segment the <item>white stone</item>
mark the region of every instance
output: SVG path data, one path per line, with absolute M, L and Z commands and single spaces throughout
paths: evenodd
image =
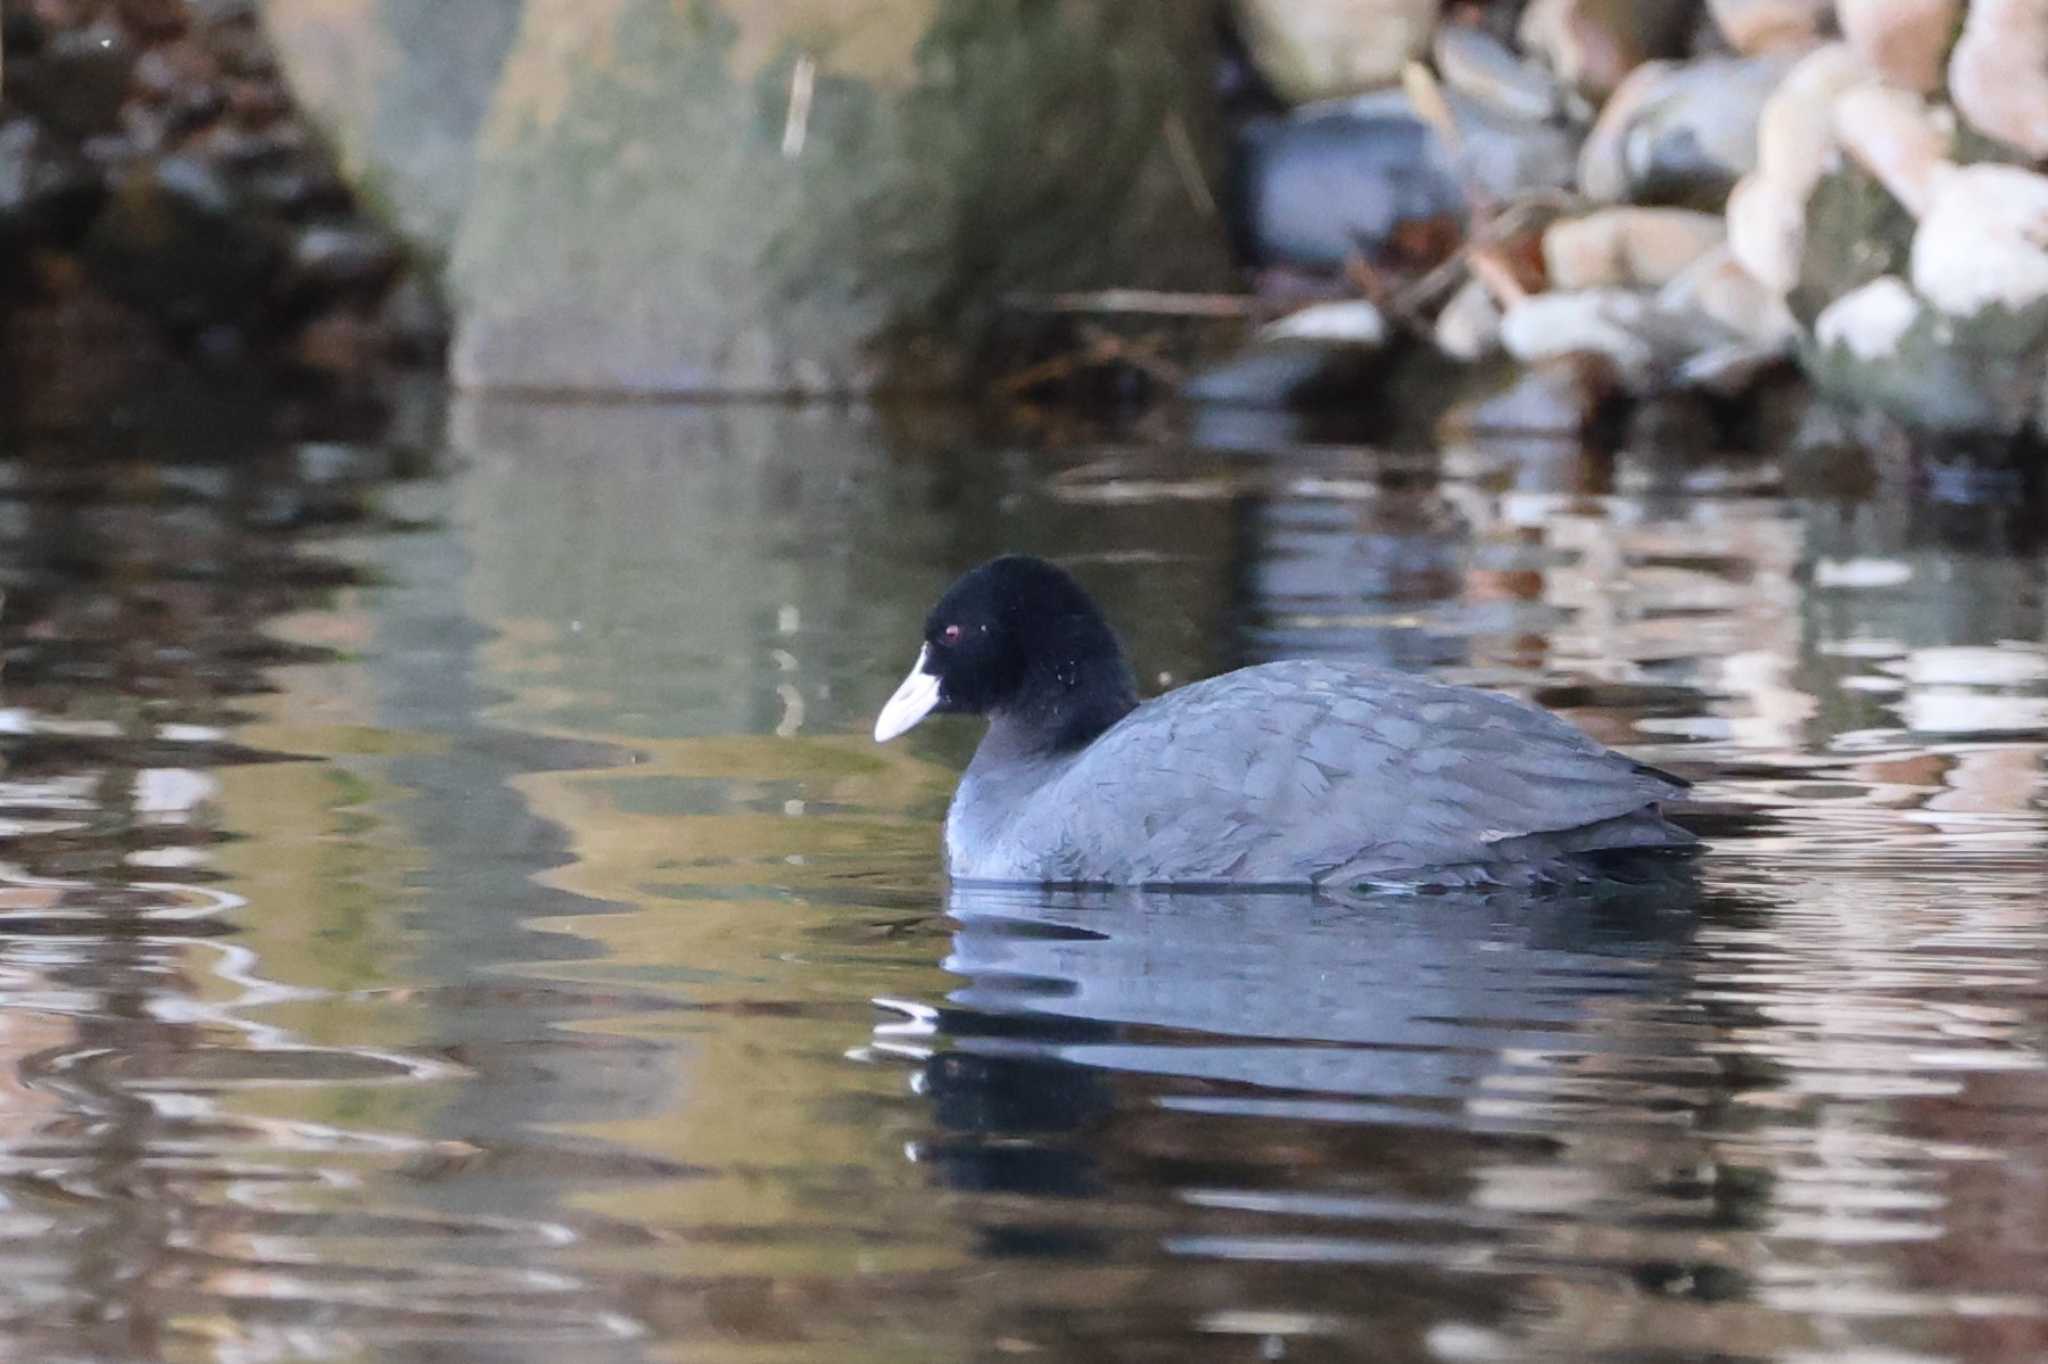
M 1655 370 L 1659 355 L 1646 333 L 1654 323 L 1652 301 L 1643 293 L 1619 289 L 1591 289 L 1531 296 L 1509 309 L 1503 319 L 1500 339 L 1510 355 L 1525 363 L 1572 354 L 1589 353 L 1607 356 L 1633 385 Z
M 1934 92 L 1941 84 L 1943 58 L 1963 7 L 1962 0 L 1836 0 L 1837 17 L 1847 44 L 1890 85 L 1924 94 Z
M 1870 361 L 1892 357 L 1902 337 L 1923 315 L 1926 307 L 1902 279 L 1887 274 L 1835 299 L 1815 321 L 1815 338 L 1823 348 L 1844 347 L 1859 360 Z
M 1441 310 L 1436 321 L 1434 335 L 1437 346 L 1445 355 L 1469 363 L 1486 357 L 1500 350 L 1501 310 L 1492 293 L 1483 282 L 1475 278 L 1467 281 Z
M 1916 217 L 1925 213 L 1937 167 L 1944 164 L 1951 148 L 1950 131 L 1939 124 L 1924 100 L 1911 92 L 1876 84 L 1861 84 L 1837 95 L 1831 112 L 1835 138 L 1850 155 Z
M 1789 292 L 1797 281 L 1804 239 L 1804 204 L 1807 186 L 1795 194 L 1783 183 L 1754 172 L 1736 184 L 1726 208 L 1727 241 L 1733 257 L 1752 277 L 1779 295 Z
M 1376 347 L 1385 343 L 1388 326 L 1381 311 L 1368 300 L 1356 299 L 1310 305 L 1260 328 L 1259 337 L 1265 340 L 1300 339 Z
M 1635 67 L 1605 102 L 1582 147 L 1578 169 L 1579 188 L 1588 198 L 1605 202 L 1618 202 L 1627 199 L 1627 169 L 1622 147 L 1627 132 L 1641 112 L 1661 94 L 1665 82 L 1678 67 L 1674 62 L 1650 61 Z
M 1578 166 L 1579 188 L 1587 197 L 1604 202 L 1629 202 L 1643 184 L 1656 180 L 1668 195 L 1675 177 L 1687 181 L 1686 194 L 1692 198 L 1729 185 L 1757 164 L 1760 111 L 1795 60 L 1789 54 L 1772 53 L 1753 57 L 1706 57 L 1683 63 L 1654 61 L 1638 66 L 1608 100 L 1581 147 Z
M 1973 0 L 1949 64 L 1950 95 L 1959 111 L 1975 128 L 2020 149 L 2033 158 L 2048 158 L 2048 4 L 2041 0 Z
M 1729 397 L 1736 397 L 1751 389 L 1764 374 L 1783 363 L 1786 351 L 1780 347 L 1758 346 L 1740 340 L 1710 347 L 1688 357 L 1673 371 L 1673 388 L 1700 390 Z
M 1994 305 L 2016 310 L 2035 305 L 2048 295 L 2048 177 L 2021 168 L 1995 164 L 1941 167 L 1912 245 L 1911 270 L 1913 289 L 1940 311 L 1958 317 L 1971 317 Z
M 1831 9 L 1830 0 L 1709 0 L 1709 8 L 1717 25 L 1736 52 L 1752 54 L 1792 44 L 1810 43 L 1815 40 Z
M 1425 53 L 1440 10 L 1439 0 L 1234 0 L 1240 26 L 1258 68 L 1283 97 L 1297 104 L 1355 93 L 1394 82 L 1406 63 Z
M 1726 233 L 1722 219 L 1716 215 L 1680 209 L 1624 207 L 1597 211 L 1580 218 L 1557 220 L 1545 231 L 1542 244 L 1546 269 L 1552 289 L 1573 290 L 1604 286 L 1659 287 L 1669 282 L 1711 249 L 1721 245 Z
M 1758 281 L 1781 295 L 1794 287 L 1804 246 L 1805 202 L 1835 151 L 1832 105 L 1842 92 L 1876 79 L 1873 70 L 1845 44 L 1833 43 L 1818 48 L 1795 63 L 1762 106 L 1758 124 L 1757 170 L 1737 184 L 1727 206 L 1728 241 L 1737 260 Z
M 1820 176 L 1834 147 L 1831 111 L 1835 99 L 1846 90 L 1875 80 L 1875 74 L 1846 44 L 1827 44 L 1798 61 L 1788 72 L 1761 109 L 1758 133 L 1758 169 L 1768 177 L 1810 187 Z
M 1766 287 L 1737 261 L 1730 247 L 1725 244 L 1708 252 L 1659 291 L 1656 305 L 1667 313 L 1693 313 L 1720 325 L 1749 345 L 1780 352 L 1789 348 L 1799 328 L 1780 294 Z
M 1524 52 L 1544 63 L 1564 84 L 1595 99 L 1618 89 L 1630 71 L 1648 59 L 1674 56 L 1682 52 L 1693 22 L 1696 0 L 1530 0 L 1517 22 L 1517 43 Z
M 1521 59 L 1507 46 L 1480 29 L 1447 23 L 1438 27 L 1431 50 L 1438 73 L 1448 86 L 1504 114 L 1535 122 L 1547 121 L 1563 111 L 1564 93 L 1554 78 L 1539 66 Z

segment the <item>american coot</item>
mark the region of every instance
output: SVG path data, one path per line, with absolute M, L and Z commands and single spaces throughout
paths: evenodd
M 956 880 L 1066 884 L 1340 886 L 1402 881 L 1528 879 L 1532 867 L 1609 849 L 1678 848 L 1695 841 L 1659 810 L 1686 782 L 1609 750 L 1546 711 L 1505 696 L 1372 669 L 1296 660 L 1251 667 L 1184 687 L 1140 705 L 1119 642 L 1093 601 L 1065 571 L 1034 557 L 1006 555 L 970 572 L 947 591 L 928 617 L 918 662 L 877 718 L 875 739 L 891 740 L 936 711 L 985 714 L 990 725 L 953 798 L 945 830 L 949 871 Z

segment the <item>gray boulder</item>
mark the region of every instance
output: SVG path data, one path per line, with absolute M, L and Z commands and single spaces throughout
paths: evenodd
M 349 172 L 428 248 L 446 247 L 457 325 L 452 361 L 456 381 L 472 387 L 670 393 L 824 393 L 946 386 L 964 374 L 1004 295 L 1109 287 L 1213 289 L 1228 280 L 1228 262 L 1206 184 L 1215 156 L 1204 100 L 1214 32 L 1200 7 L 1166 1 L 1055 7 L 1018 0 L 881 0 L 862 6 L 671 0 L 395 0 L 309 7 L 271 0 L 269 16 L 303 94 L 329 121 Z M 493 10 L 473 37 L 447 10 Z
M 1719 211 L 1735 182 L 1757 164 L 1757 126 L 1762 106 L 1794 60 L 1793 54 L 1776 53 L 1752 58 L 1706 58 L 1683 64 L 1654 62 L 1638 67 L 1608 102 L 1580 152 L 1579 187 L 1589 197 L 1600 201 L 1674 204 Z

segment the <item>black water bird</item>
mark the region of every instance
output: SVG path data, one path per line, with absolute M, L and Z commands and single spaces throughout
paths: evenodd
M 946 823 L 947 868 L 957 881 L 1168 886 L 1218 885 L 1292 887 L 1537 879 L 1614 850 L 1678 850 L 1696 842 L 1662 812 L 1688 783 L 1605 747 L 1558 717 L 1515 698 L 1376 669 L 1297 660 L 1250 667 L 1183 687 L 1141 705 L 1118 640 L 1092 599 L 1065 571 L 1040 559 L 1018 555 L 994 559 L 955 582 L 929 614 L 918 662 L 878 716 L 874 737 L 887 742 L 936 712 L 986 715 L 989 728 L 958 786 Z

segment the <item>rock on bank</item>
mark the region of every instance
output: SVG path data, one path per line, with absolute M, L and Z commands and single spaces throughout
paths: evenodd
M 1004 293 L 1105 287 L 1212 288 L 1228 281 L 1228 262 L 1206 185 L 1215 168 L 1208 89 L 1214 31 L 1204 7 L 1167 0 L 1055 5 L 1018 0 L 543 0 L 483 6 L 517 22 L 481 19 L 480 39 L 447 18 L 451 0 L 269 0 L 269 22 L 302 97 L 327 124 L 350 169 L 425 245 L 445 252 L 457 326 L 452 363 L 457 381 L 471 387 L 657 393 L 826 393 L 943 386 L 960 376 Z

